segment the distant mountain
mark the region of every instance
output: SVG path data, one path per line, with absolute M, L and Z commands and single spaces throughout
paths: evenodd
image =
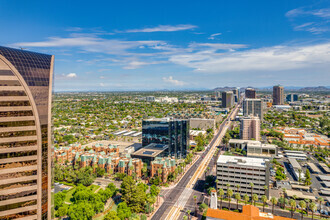
M 298 91 L 303 92 L 330 92 L 330 87 L 320 86 L 316 87 L 305 87 L 298 90 Z
M 214 89 L 212 90 L 214 91 L 228 91 L 236 89 L 238 87 L 218 87 Z
M 284 90 L 286 91 L 290 91 L 309 92 L 330 92 L 330 87 L 328 86 L 309 87 L 288 86 L 284 86 Z M 240 89 L 241 91 L 246 89 L 247 88 L 253 88 L 257 90 L 258 91 L 272 91 L 273 89 L 273 87 L 272 86 L 260 87 L 255 87 L 249 86 L 247 87 L 241 87 Z M 237 87 L 218 87 L 214 89 L 212 90 L 214 91 L 227 91 L 235 89 Z

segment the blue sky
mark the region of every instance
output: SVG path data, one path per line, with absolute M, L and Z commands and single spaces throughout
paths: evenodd
M 252 1 L 225 0 L 189 1 L 127 1 L 49 1 L 1 0 L 0 9 L 0 22 L 1 28 L 0 45 L 15 47 L 23 47 L 29 50 L 55 55 L 55 91 L 72 91 L 95 90 L 105 91 L 120 90 L 189 89 L 207 88 L 211 89 L 220 86 L 252 86 L 261 87 L 279 84 L 286 86 L 330 86 L 330 1 L 306 1 L 302 0 Z

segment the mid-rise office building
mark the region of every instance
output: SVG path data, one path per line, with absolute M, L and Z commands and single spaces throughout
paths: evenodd
M 298 101 L 298 95 L 296 94 L 288 94 L 286 97 L 286 101 L 289 102 L 293 102 Z
M 51 168 L 52 164 L 51 133 L 51 119 L 52 81 L 54 56 L 31 52 L 4 47 L 0 47 L 0 160 L 0 219 L 51 219 Z
M 160 119 L 153 118 L 153 119 L 142 120 L 142 144 L 144 148 L 150 144 L 162 144 L 168 146 L 167 152 L 167 156 L 173 156 L 176 158 L 186 158 L 189 142 L 189 120 L 181 119 L 164 118 Z
M 232 91 L 225 91 L 227 92 L 222 92 L 222 107 L 225 108 L 231 108 L 234 104 L 234 96 Z
M 252 99 L 256 98 L 256 93 L 255 89 L 251 88 L 247 88 L 245 91 L 245 98 L 252 98 Z
M 273 105 L 283 105 L 284 103 L 284 88 L 281 86 L 274 86 L 273 89 Z
M 257 117 L 252 116 L 250 117 L 245 117 L 241 119 L 240 130 L 240 138 L 244 140 L 254 140 L 259 141 L 260 139 L 260 119 Z
M 262 122 L 263 118 L 263 101 L 260 99 L 255 99 L 245 98 L 243 102 L 243 114 L 244 116 L 248 116 L 252 115 L 258 117 Z
M 252 190 L 254 194 L 258 194 L 259 198 L 263 195 L 269 196 L 269 190 L 264 188 L 269 186 L 269 164 L 268 160 L 259 158 L 246 157 L 232 156 L 220 155 L 217 161 L 217 190 L 222 189 L 227 193 L 227 184 L 229 184 L 229 188 L 233 190 L 235 194 L 236 193 L 240 193 L 242 195 L 246 194 L 252 197 L 251 192 Z M 254 184 L 251 190 L 250 182 Z M 237 185 L 241 186 L 237 189 Z

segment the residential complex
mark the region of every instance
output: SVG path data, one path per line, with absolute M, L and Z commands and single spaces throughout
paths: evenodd
M 240 138 L 244 140 L 254 140 L 259 141 L 260 139 L 260 119 L 257 117 L 252 116 L 250 117 L 246 117 L 239 119 L 241 120 L 240 131 Z
M 256 97 L 256 93 L 255 89 L 250 88 L 246 88 L 248 89 L 245 89 L 245 98 L 250 98 L 255 99 Z
M 252 187 L 253 194 L 257 194 L 258 196 L 265 195 L 269 198 L 269 192 L 268 188 L 269 182 L 269 161 L 264 159 L 258 158 L 246 157 L 232 156 L 220 155 L 217 161 L 217 166 L 216 173 L 218 182 L 217 183 L 217 189 L 218 191 L 221 187 L 226 193 L 227 189 L 227 184 L 229 184 L 231 189 L 236 193 L 245 194 L 251 195 L 251 187 L 250 183 L 254 184 Z M 239 185 L 239 192 L 237 192 L 237 185 Z M 264 187 L 267 186 L 267 189 Z
M 222 107 L 225 108 L 231 108 L 234 104 L 234 95 L 232 91 L 224 91 L 226 92 L 222 92 Z
M 301 129 L 286 127 L 276 127 L 275 130 L 284 134 L 283 140 L 288 141 L 288 142 L 290 146 L 295 147 L 302 148 L 305 146 L 322 147 L 322 148 L 330 146 L 330 138 L 324 135 L 320 135 L 315 133 L 310 133 L 305 130 L 306 129 Z
M 0 110 L 1 114 L 0 121 L 0 186 L 0 219 L 12 219 L 16 218 L 37 219 L 51 219 L 51 168 L 52 164 L 51 151 L 51 117 L 52 85 L 54 56 L 3 47 L 0 47 Z
M 167 150 L 167 155 L 172 157 L 173 156 L 176 158 L 185 158 L 187 154 L 189 142 L 189 120 L 179 119 L 166 118 L 158 119 L 154 118 L 152 119 L 142 120 L 142 142 L 143 148 L 150 144 L 161 144 L 169 146 Z
M 162 182 L 165 183 L 167 182 L 169 174 L 174 172 L 174 171 L 176 167 L 176 162 L 174 158 L 162 158 L 158 157 L 153 161 L 151 162 L 150 171 L 150 177 L 160 176 Z
M 284 88 L 281 86 L 274 86 L 273 89 L 273 105 L 283 105 L 284 103 Z
M 246 116 L 250 116 L 250 115 L 258 117 L 262 122 L 263 118 L 263 113 L 264 115 L 263 106 L 263 102 L 261 99 L 257 99 L 246 98 L 243 102 L 243 115 Z

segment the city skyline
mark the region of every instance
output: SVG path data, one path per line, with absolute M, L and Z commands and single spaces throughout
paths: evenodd
M 251 86 L 260 87 L 278 84 L 285 86 L 329 86 L 328 73 L 330 66 L 329 20 L 330 14 L 329 1 L 320 1 L 312 3 L 308 1 L 272 2 L 257 1 L 250 3 L 239 1 L 232 3 L 211 2 L 207 4 L 186 2 L 167 2 L 165 6 L 152 3 L 141 5 L 135 2 L 115 3 L 101 2 L 93 5 L 60 3 L 50 4 L 39 1 L 32 2 L 3 1 L 0 8 L 1 12 L 0 19 L 5 35 L 0 36 L 1 45 L 55 55 L 55 91 L 110 91 L 155 90 L 212 89 L 219 86 Z

